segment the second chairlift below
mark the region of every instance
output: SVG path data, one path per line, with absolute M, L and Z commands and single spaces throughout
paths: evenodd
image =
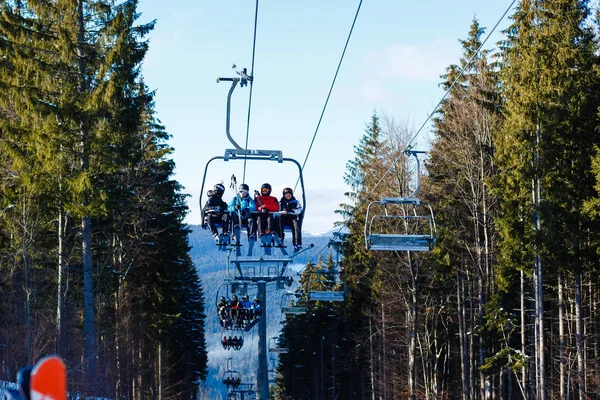
M 223 296 L 221 297 L 219 303 L 217 305 L 217 309 L 221 326 L 226 329 L 238 329 L 249 330 L 254 326 L 262 314 L 262 307 L 258 298 L 256 296 L 251 303 L 248 296 L 244 296 L 240 302 L 235 294 L 230 302 Z
M 292 235 L 292 242 L 295 252 L 302 250 L 302 204 L 294 197 L 292 188 L 285 188 L 282 193 L 282 198 L 278 201 L 275 197 L 271 196 L 272 188 L 269 183 L 262 184 L 260 193 L 254 191 L 254 199 L 250 195 L 250 187 L 246 184 L 241 184 L 235 196 L 227 204 L 223 199 L 225 188 L 220 182 L 207 192 L 208 199 L 203 208 L 201 217 L 203 229 L 209 228 L 218 246 L 227 246 L 231 244 L 230 231 L 239 232 L 240 227 L 246 227 L 251 249 L 255 240 L 260 240 L 262 247 L 276 246 L 283 242 L 285 235 L 285 227 L 291 229 Z M 239 234 L 234 240 L 233 246 L 240 246 L 240 239 Z M 218 231 L 219 225 L 222 229 L 222 235 Z

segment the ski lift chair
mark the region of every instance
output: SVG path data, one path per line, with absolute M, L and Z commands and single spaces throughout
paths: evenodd
M 273 353 L 284 354 L 288 353 L 289 350 L 287 345 L 283 340 L 282 338 L 278 337 L 272 337 L 269 341 L 269 349 L 268 347 L 269 352 Z
M 372 202 L 368 205 L 364 233 L 367 250 L 378 251 L 419 251 L 423 252 L 433 250 L 436 238 L 436 229 L 433 211 L 429 205 L 416 198 L 383 198 L 379 201 Z M 412 216 L 405 212 L 390 214 L 388 208 L 390 206 L 407 206 L 413 211 Z M 372 207 L 376 205 L 383 206 L 384 214 L 375 214 Z M 426 216 L 418 213 L 424 206 L 428 211 Z M 382 226 L 386 228 L 384 232 Z
M 309 291 L 309 299 L 312 301 L 321 301 L 340 302 L 345 301 L 345 292 L 339 291 Z
M 223 328 L 221 335 L 221 343 L 224 347 L 226 343 L 230 348 L 225 350 L 234 350 L 238 351 L 242 349 L 244 342 L 245 344 L 244 332 L 243 328 L 239 327 L 234 327 L 233 329 L 229 329 Z M 232 343 L 228 343 L 229 337 L 238 337 L 237 347 Z
M 345 301 L 346 295 L 346 291 L 332 290 L 310 290 L 312 284 L 313 276 L 332 274 L 336 274 L 339 272 L 335 271 L 323 270 L 325 271 L 317 271 L 312 274 L 309 278 L 308 290 L 308 299 L 311 301 L 321 301 L 340 302 Z M 324 281 L 320 280 L 319 283 L 324 284 L 330 283 L 328 284 L 336 285 L 335 279 L 333 280 L 326 280 Z
M 293 292 L 288 292 L 283 294 L 281 301 L 281 310 L 283 314 L 290 315 L 301 315 L 306 314 L 308 310 L 307 307 L 298 306 L 297 303 L 298 294 Z
M 239 387 L 241 380 L 241 373 L 238 371 L 232 370 L 228 370 L 226 371 L 225 371 L 222 377 L 222 381 L 228 388 L 233 387 L 231 388 L 235 388 Z

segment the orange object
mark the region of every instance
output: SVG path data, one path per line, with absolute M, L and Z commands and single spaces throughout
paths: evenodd
M 56 356 L 49 356 L 40 360 L 33 369 L 31 375 L 30 391 L 32 400 L 66 400 L 67 396 L 66 383 L 67 385 L 66 374 L 66 366 L 60 357 Z

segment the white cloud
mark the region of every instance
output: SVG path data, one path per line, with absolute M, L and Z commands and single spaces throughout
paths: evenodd
M 446 67 L 457 61 L 457 49 L 450 43 L 442 41 L 421 46 L 412 44 L 396 44 L 370 52 L 365 59 L 365 74 L 358 87 L 358 94 L 366 101 L 381 103 L 398 94 L 410 92 L 404 85 L 409 84 L 420 84 L 424 82 L 436 84 L 440 81 L 440 75 L 444 73 Z M 398 85 L 401 85 L 400 93 Z
M 379 77 L 392 78 L 408 81 L 437 81 L 448 65 L 456 61 L 456 55 L 452 48 L 446 43 L 440 42 L 424 46 L 420 46 L 408 44 L 399 44 L 375 51 L 368 55 L 368 63 L 373 66 Z

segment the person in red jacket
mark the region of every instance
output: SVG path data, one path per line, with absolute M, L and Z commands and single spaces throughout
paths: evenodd
M 255 200 L 257 211 L 262 213 L 258 219 L 258 227 L 259 235 L 262 235 L 271 233 L 276 234 L 274 217 L 271 213 L 279 211 L 279 205 L 277 199 L 271 195 L 272 188 L 269 183 L 266 183 L 261 186 L 261 195 L 256 197 Z

